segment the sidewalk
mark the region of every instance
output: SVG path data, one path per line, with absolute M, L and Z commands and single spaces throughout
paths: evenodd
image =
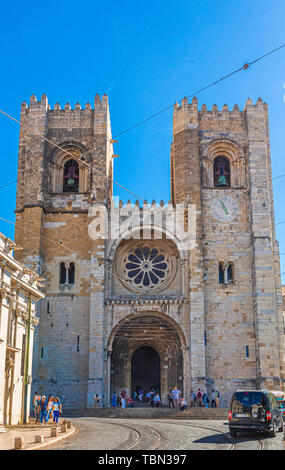
M 75 433 L 76 429 L 72 426 L 65 432 L 61 432 L 62 419 L 59 426 L 53 425 L 52 423 L 45 425 L 39 425 L 32 422 L 26 425 L 5 426 L 5 432 L 0 432 L 0 450 L 11 450 L 15 448 L 15 438 L 19 437 L 23 438 L 25 442 L 25 446 L 23 450 L 30 450 L 39 449 L 55 443 L 70 436 Z M 55 427 L 59 428 L 58 429 L 58 437 L 51 437 L 51 428 Z M 35 436 L 44 436 L 44 442 L 40 443 L 35 443 Z

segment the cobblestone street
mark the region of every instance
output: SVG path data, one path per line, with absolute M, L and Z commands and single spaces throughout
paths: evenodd
M 90 417 L 86 418 L 72 418 L 72 424 L 79 430 L 74 436 L 45 449 L 49 450 L 190 450 L 284 450 L 283 433 L 278 433 L 274 439 L 261 435 L 239 435 L 234 441 L 229 437 L 227 421 L 215 420 L 147 420 L 125 419 L 105 419 Z

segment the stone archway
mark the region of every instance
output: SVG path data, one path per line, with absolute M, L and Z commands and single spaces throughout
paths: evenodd
M 149 356 L 149 367 L 156 368 L 159 361 L 160 376 L 157 380 L 159 383 L 161 398 L 165 400 L 169 389 L 176 386 L 183 392 L 183 348 L 185 344 L 182 337 L 183 335 L 179 327 L 174 320 L 153 312 L 138 314 L 127 317 L 116 326 L 109 339 L 110 363 L 110 393 L 116 392 L 120 393 L 124 388 L 129 396 L 132 393 L 135 386 L 134 377 L 132 378 L 132 359 L 136 353 L 140 348 L 148 348 L 154 350 L 159 358 L 155 363 L 154 354 Z M 153 386 L 156 384 L 150 384 L 147 378 L 144 382 L 145 386 Z M 147 359 L 146 349 L 141 349 L 145 354 L 145 358 Z M 139 372 L 143 374 L 143 369 Z M 144 361 L 143 357 L 139 360 Z M 140 381 L 144 378 L 141 376 Z M 143 390 L 146 392 L 150 390 Z

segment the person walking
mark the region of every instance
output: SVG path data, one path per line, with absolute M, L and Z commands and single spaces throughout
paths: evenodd
M 177 389 L 177 387 L 174 387 L 173 391 L 172 389 L 172 394 L 175 408 L 178 408 L 179 406 L 179 397 L 181 393 L 180 390 Z
M 173 398 L 171 389 L 170 389 L 168 394 L 167 396 L 169 409 L 171 408 L 171 404 L 173 408 L 175 408 Z
M 215 390 L 212 390 L 211 400 L 211 404 L 212 408 L 216 408 L 216 402 L 215 398 L 216 398 Z
M 198 407 L 202 407 L 202 396 L 203 396 L 201 391 L 199 387 L 196 397 L 197 395 L 197 405 Z
M 59 416 L 61 412 L 61 405 L 60 401 L 58 397 L 56 397 L 54 398 L 53 409 L 53 423 L 59 424 L 58 423 Z
M 47 423 L 47 404 L 46 397 L 43 395 L 41 400 L 39 404 L 40 414 L 40 422 L 43 426 L 43 419 L 45 422 L 46 425 Z

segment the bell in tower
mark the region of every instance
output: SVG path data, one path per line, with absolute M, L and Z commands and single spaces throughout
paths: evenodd
M 214 161 L 214 186 L 217 187 L 230 187 L 230 165 L 229 160 L 225 157 L 216 157 Z

